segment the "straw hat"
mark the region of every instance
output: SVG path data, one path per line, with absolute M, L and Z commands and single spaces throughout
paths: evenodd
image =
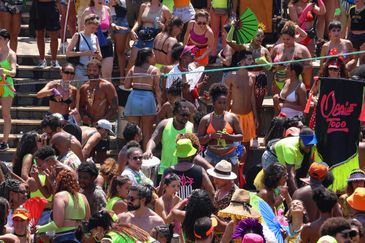
M 207 172 L 210 176 L 221 179 L 228 180 L 233 180 L 237 178 L 237 175 L 233 172 L 232 171 L 232 164 L 225 160 L 221 160 L 220 162 L 216 164 L 214 168 L 211 168 L 207 170 Z
M 237 189 L 232 196 L 231 201 L 228 207 L 224 209 L 219 211 L 218 214 L 219 217 L 235 219 L 236 220 L 241 220 L 247 218 L 252 218 L 259 219 L 261 218 L 261 214 L 253 208 L 252 207 L 249 203 L 250 203 L 250 197 L 249 192 L 243 189 Z

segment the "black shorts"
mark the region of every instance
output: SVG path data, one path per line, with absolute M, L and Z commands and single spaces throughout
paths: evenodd
M 56 31 L 60 30 L 61 27 L 60 22 L 60 14 L 56 4 L 56 2 L 37 2 L 37 7 L 33 10 L 36 11 L 34 22 L 35 20 L 35 30 L 42 30 L 46 29 L 48 31 Z
M 107 39 L 107 44 L 105 46 L 101 46 L 100 48 L 101 50 L 102 58 L 112 57 L 114 56 L 113 49 L 113 43 L 110 37 L 108 38 Z

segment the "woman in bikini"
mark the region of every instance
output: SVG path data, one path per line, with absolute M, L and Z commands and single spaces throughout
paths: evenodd
M 271 57 L 274 63 L 288 61 L 296 59 L 302 59 L 311 57 L 310 53 L 307 47 L 304 46 L 295 42 L 296 26 L 294 22 L 288 21 L 284 26 L 281 32 L 283 43 L 277 45 L 272 49 L 271 53 Z M 276 64 L 273 69 L 274 75 L 274 80 L 272 90 L 273 95 L 278 94 L 283 88 L 288 77 L 286 69 L 287 65 L 280 64 Z M 304 71 L 302 77 L 305 85 L 307 89 L 309 89 L 312 77 L 312 69 L 311 62 L 304 62 Z M 278 100 L 274 99 L 274 107 L 275 115 L 278 115 L 280 111 Z
M 76 102 L 77 88 L 71 84 L 71 80 L 73 80 L 75 73 L 75 68 L 71 63 L 67 63 L 62 66 L 61 73 L 62 79 L 49 82 L 37 94 L 37 98 L 43 98 L 48 97 L 50 98 L 49 105 L 50 106 L 49 113 L 58 113 L 62 114 L 65 119 L 67 120 L 69 116 L 69 112 L 76 107 Z
M 179 43 L 178 42 L 177 38 L 181 32 L 183 27 L 183 23 L 182 20 L 177 17 L 172 17 L 167 23 L 165 27 L 163 32 L 159 33 L 154 40 L 153 49 L 156 56 L 156 67 L 161 68 L 164 66 L 171 65 L 173 64 L 172 52 L 172 48 L 175 44 Z
M 209 92 L 213 105 L 214 111 L 204 116 L 199 124 L 198 131 L 198 135 L 201 145 L 207 145 L 205 153 L 205 159 L 209 161 L 213 166 L 222 160 L 228 160 L 233 166 L 234 172 L 237 173 L 238 167 L 238 155 L 236 150 L 238 141 L 239 144 L 243 139 L 243 133 L 237 116 L 230 112 L 226 111 L 227 103 L 228 89 L 226 85 L 221 83 L 217 83 L 210 86 Z
M 280 92 L 280 94 L 276 94 L 273 98 L 276 102 L 279 102 L 280 112 L 286 115 L 287 118 L 300 117 L 302 116 L 307 100 L 306 95 L 306 91 L 305 87 L 303 83 L 299 78 L 303 71 L 303 67 L 301 63 L 297 62 L 292 62 L 294 63 L 290 63 L 287 69 L 289 79 L 287 79 L 283 88 Z
M 316 24 L 314 20 L 316 18 L 312 15 L 314 14 L 318 16 L 323 15 L 327 12 L 324 4 L 322 0 L 318 0 L 318 3 L 316 4 L 308 0 L 291 0 L 288 6 L 290 19 L 297 24 L 304 30 L 308 33 L 308 36 L 300 43 L 308 47 L 311 53 L 313 54 L 315 50 L 315 44 L 313 40 L 314 36 L 310 33 L 312 28 L 314 28 L 317 26 L 313 26 Z
M 195 20 L 191 20 L 188 24 L 184 39 L 184 45 L 192 45 L 197 46 L 198 50 L 195 55 L 195 60 L 200 66 L 204 66 L 208 65 L 209 60 L 209 56 L 213 49 L 214 45 L 214 35 L 212 30 L 209 26 L 209 13 L 204 10 L 198 10 L 195 15 Z
M 131 37 L 135 42 L 132 49 L 130 58 L 128 64 L 127 70 L 129 70 L 135 63 L 138 51 L 142 48 L 153 48 L 154 41 L 156 37 L 160 30 L 164 29 L 167 22 L 172 16 L 170 10 L 159 0 L 150 0 L 150 2 L 143 3 L 140 8 L 138 18 L 131 31 Z
M 2 28 L 0 31 L 0 100 L 2 113 L 2 117 L 4 121 L 3 130 L 3 137 L 0 143 L 0 152 L 9 149 L 8 143 L 8 139 L 11 129 L 11 115 L 10 111 L 12 103 L 15 93 L 13 77 L 15 77 L 16 73 L 16 54 L 13 50 L 9 48 L 10 35 L 8 31 Z
M 142 128 L 143 138 L 143 148 L 146 148 L 147 143 L 151 136 L 153 131 L 153 124 L 155 121 L 156 115 L 161 107 L 161 92 L 159 84 L 160 84 L 160 71 L 154 66 L 155 62 L 155 55 L 151 48 L 143 48 L 138 51 L 135 65 L 130 69 L 124 82 L 125 89 L 134 88 L 128 97 L 124 113 L 128 121 L 136 123 Z
M 356 67 L 356 60 L 353 55 L 346 55 L 347 53 L 352 52 L 353 52 L 353 47 L 351 41 L 344 39 L 341 38 L 341 22 L 335 20 L 335 21 L 330 22 L 329 27 L 328 26 L 330 40 L 323 45 L 321 51 L 321 56 L 334 55 L 339 54 L 343 54 L 343 58 L 346 68 L 347 71 L 351 73 L 352 69 Z M 323 65 L 326 61 L 326 59 L 321 59 L 320 62 L 320 67 L 323 67 Z

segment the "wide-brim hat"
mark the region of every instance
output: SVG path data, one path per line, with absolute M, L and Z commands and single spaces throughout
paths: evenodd
M 352 208 L 358 211 L 365 211 L 365 188 L 358 187 L 360 188 L 356 188 L 352 195 L 349 196 L 346 200 L 350 206 Z
M 232 164 L 225 160 L 223 160 L 218 163 L 217 163 L 215 167 L 213 168 L 208 169 L 207 172 L 210 176 L 221 179 L 226 180 L 233 180 L 237 178 L 237 175 L 233 172 L 232 171 Z
M 365 181 L 365 173 L 364 171 L 360 169 L 356 169 L 351 172 L 349 177 L 347 181 L 349 182 L 358 181 Z
M 250 205 L 250 196 L 249 192 L 243 189 L 237 189 L 233 194 L 229 206 L 224 209 L 219 211 L 218 214 L 219 217 L 228 218 L 230 218 L 234 220 L 240 220 L 248 218 L 261 219 L 261 214 Z

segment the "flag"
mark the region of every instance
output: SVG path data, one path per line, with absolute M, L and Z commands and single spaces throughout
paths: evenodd
M 318 140 L 317 149 L 324 161 L 330 166 L 335 178 L 335 183 L 333 187 L 334 191 L 343 190 L 346 185 L 346 180 L 353 167 L 358 167 L 358 161 L 354 161 L 354 158 L 357 158 L 357 150 L 359 139 L 360 125 L 359 116 L 361 112 L 363 100 L 363 83 L 358 81 L 343 79 L 321 78 L 320 89 L 320 93 L 316 109 L 316 121 L 315 132 Z

